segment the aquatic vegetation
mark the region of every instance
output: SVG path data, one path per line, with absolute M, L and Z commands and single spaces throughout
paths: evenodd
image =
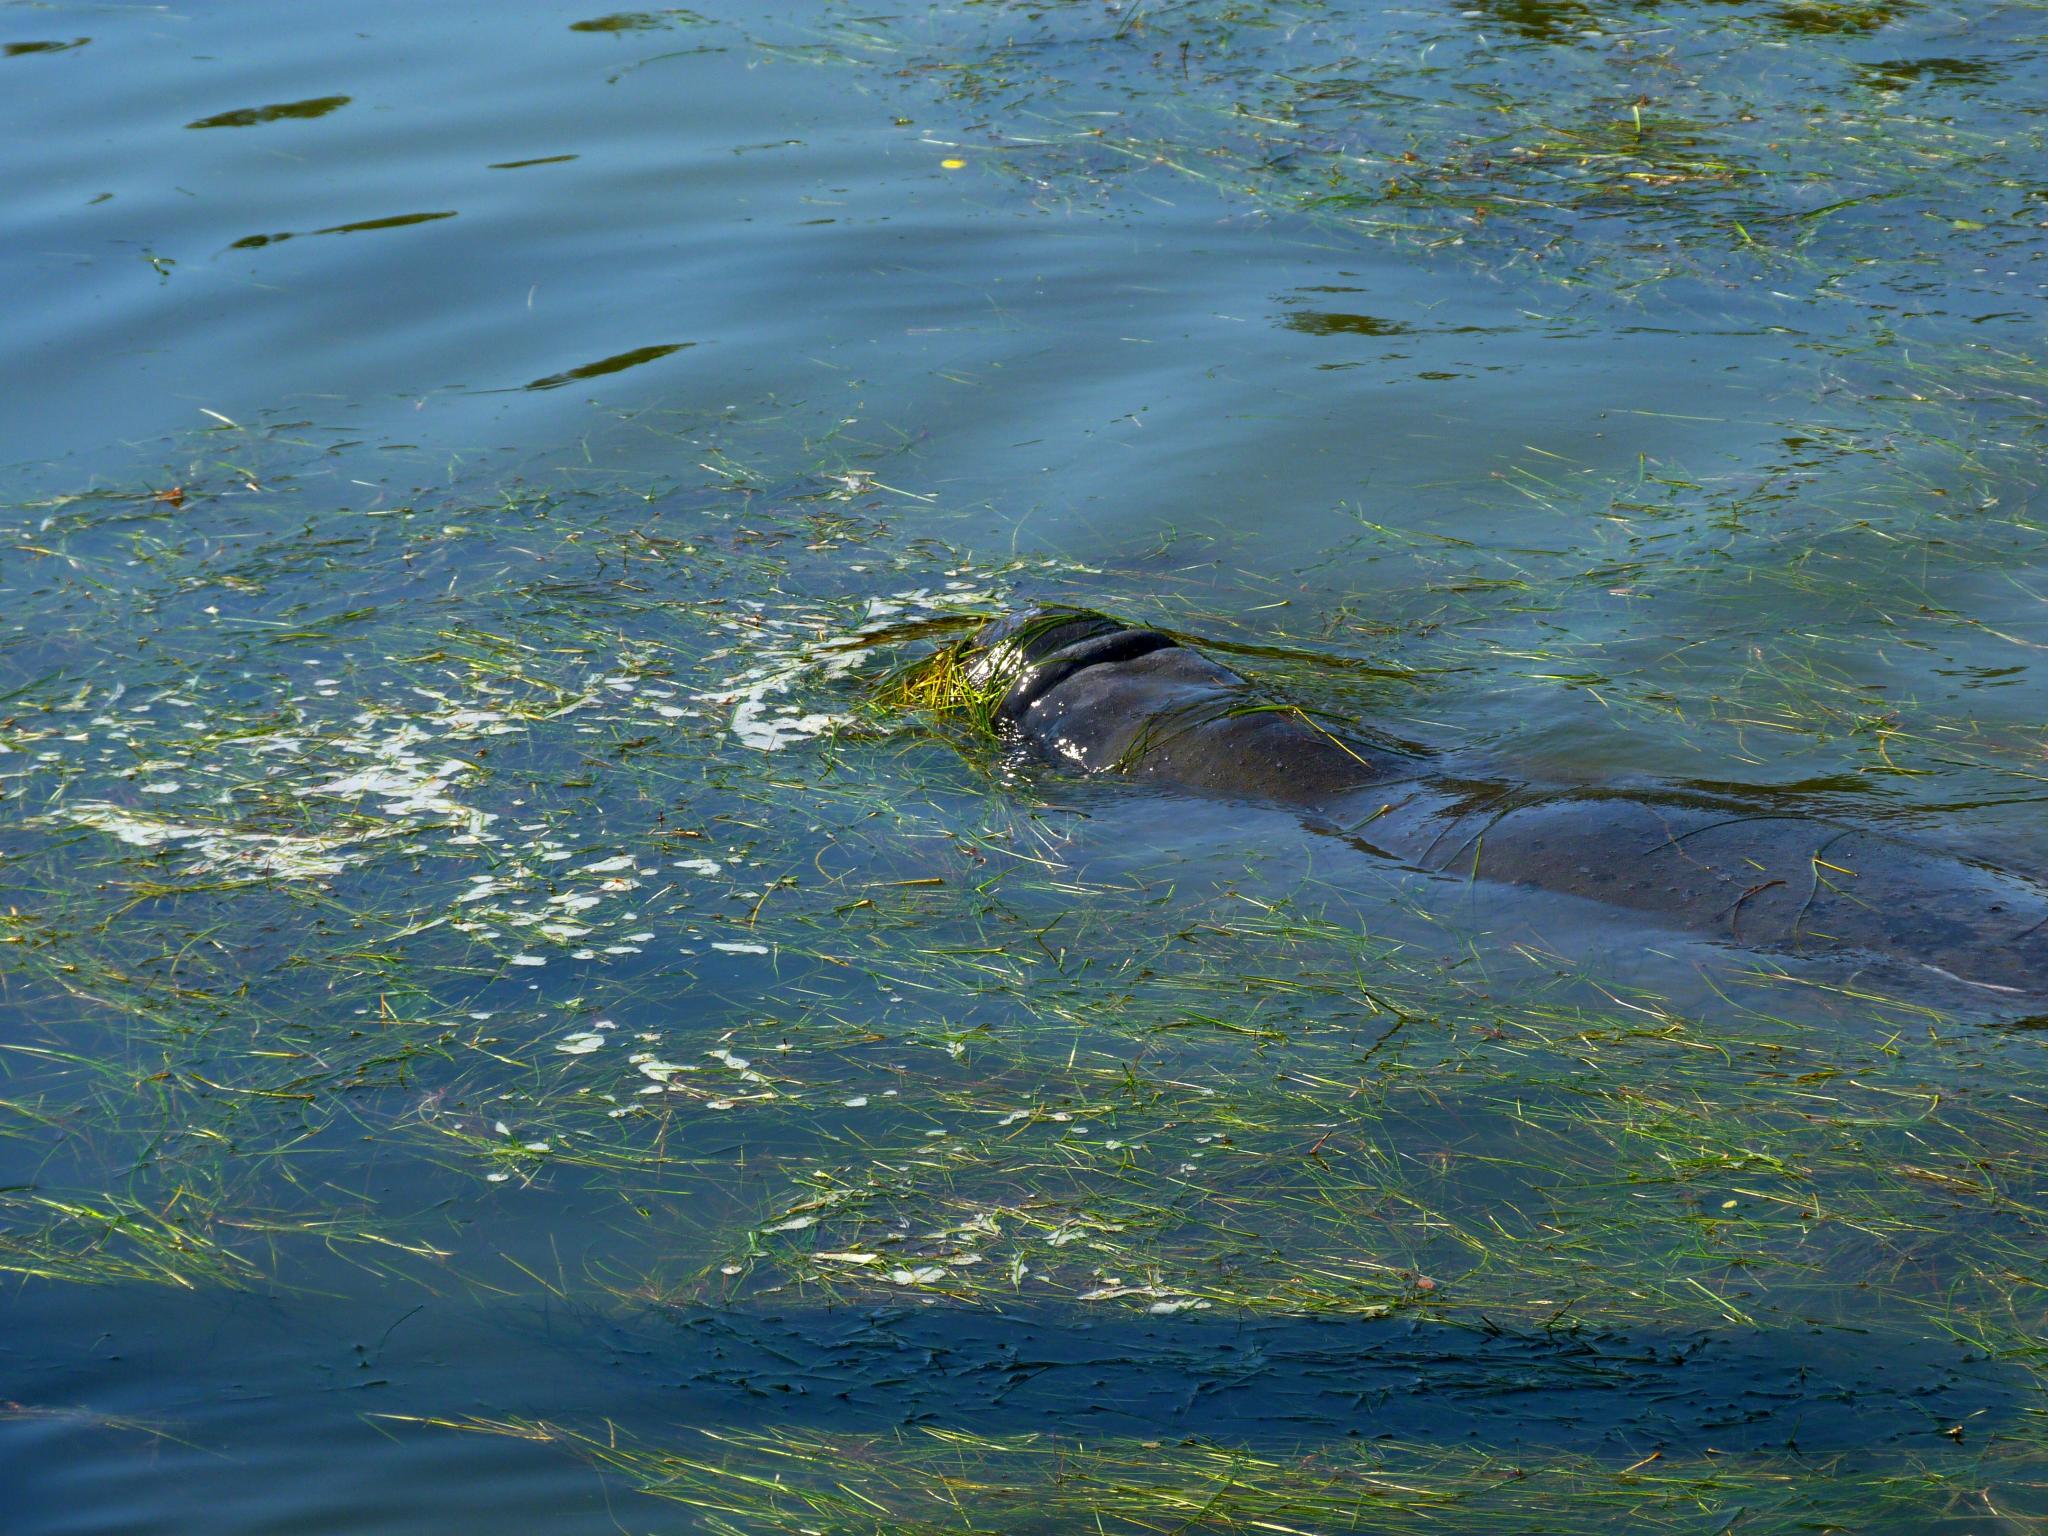
M 1095 606 L 1202 640 L 1293 709 L 1580 780 L 1772 795 L 2001 862 L 2040 862 L 2043 359 L 2033 334 L 2043 237 L 2037 7 L 1993 5 L 1966 28 L 1916 5 L 1501 3 L 1424 10 L 1204 1 L 1176 6 L 950 4 L 907 13 L 549 15 L 544 30 L 610 91 L 718 48 L 782 92 L 845 88 L 878 185 L 805 161 L 777 240 L 850 239 L 896 220 L 905 275 L 869 271 L 748 357 L 684 308 L 499 360 L 464 387 L 495 410 L 580 412 L 551 447 L 475 416 L 459 453 L 425 388 L 370 432 L 309 404 L 263 417 L 214 399 L 204 432 L 13 473 L 0 523 L 0 1273 L 24 1309 L 65 1286 L 130 1287 L 161 1304 L 356 1306 L 365 1346 L 430 1297 L 511 1353 L 542 1331 L 604 1378 L 601 1404 L 408 1400 L 389 1432 L 457 1428 L 589 1462 L 713 1530 L 2028 1529 L 2042 1518 L 2044 1075 L 2039 1022 L 1911 991 L 1878 970 L 1750 956 L 1539 900 L 1337 859 L 1290 817 L 1058 780 L 988 739 L 989 689 L 959 643 L 988 615 L 1038 600 Z M 427 240 L 486 222 L 457 200 L 410 198 L 234 225 Z M 217 121 L 255 133 L 172 133 L 209 153 L 367 118 L 309 81 Z M 598 146 L 554 137 L 475 153 L 509 201 L 603 168 Z M 852 1406 L 827 1408 L 788 1342 L 861 1333 Z M 414 239 L 217 243 L 220 273 Z M 661 1361 L 648 1396 L 609 1406 L 633 1359 Z M 760 1341 L 767 1391 L 712 1357 Z M 1142 214 L 1172 202 L 1172 254 L 1142 240 Z M 1146 363 L 1091 373 L 1082 352 L 1115 343 Z M 1130 1388 L 1145 1421 L 1080 1417 Z
M 816 536 L 838 482 L 808 479 L 734 535 L 725 478 L 668 500 L 667 530 L 615 527 L 609 493 L 529 491 L 387 522 L 345 546 L 362 593 L 346 621 L 219 626 L 327 557 L 334 534 L 287 531 L 216 574 L 164 543 L 138 583 L 53 587 L 58 601 L 153 615 L 151 656 L 113 670 L 68 659 L 7 704 L 4 964 L 15 1011 L 0 1134 L 60 1148 L 0 1218 L 10 1273 L 175 1286 L 272 1284 L 324 1252 L 419 1286 L 505 1267 L 437 1210 L 452 1191 L 555 1226 L 604 1209 L 605 1250 L 546 1285 L 622 1319 L 700 1306 L 1060 1307 L 1082 1318 L 1323 1317 L 1441 1329 L 1781 1333 L 1844 1326 L 1901 1349 L 1945 1337 L 1981 1371 L 2034 1372 L 2042 1333 L 2036 1042 L 1874 991 L 1866 977 L 1778 972 L 1697 952 L 1568 954 L 1400 879 L 1331 870 L 1275 823 L 1247 840 L 1042 782 L 977 738 L 978 688 L 954 642 L 1022 589 L 1158 611 L 1144 576 L 867 542 L 844 571 L 852 529 Z M 1736 603 L 1782 594 L 1810 620 L 1773 658 L 1643 657 L 1633 636 L 1557 629 L 1591 583 L 1676 590 L 1692 557 L 1605 570 L 1583 555 L 1492 583 L 1473 553 L 1365 530 L 1419 573 L 1410 608 L 1310 642 L 1190 605 L 1171 614 L 1310 707 L 1393 724 L 1449 714 L 1478 677 L 1599 701 L 1618 733 L 1671 732 L 1724 761 L 1767 730 L 1764 764 L 1808 796 L 2028 799 L 2038 735 L 1982 716 L 1876 714 L 1848 649 L 1871 604 L 1855 528 L 1834 559 L 1754 566 Z M 543 584 L 519 569 L 473 595 L 463 623 L 380 596 L 483 524 L 553 556 Z M 116 497 L 35 510 L 38 540 L 89 571 L 162 513 Z M 437 1170 L 416 1200 L 371 1195 L 351 1147 L 366 1135 Z M 2031 528 L 1987 518 L 1955 529 L 1955 570 L 1993 568 Z M 648 1483 L 712 1499 L 723 1475 L 645 1463 Z M 1028 1462 L 989 1466 L 989 1483 L 1037 1497 Z M 1094 1483 L 1061 1485 L 1106 1520 L 1122 1505 Z M 1868 455 L 1872 526 L 1894 458 Z M 1530 1498 L 1574 1508 L 1571 1481 Z M 907 1490 L 935 1474 L 906 1453 Z
M 796 1533 L 1032 1531 L 1078 1525 L 1109 1532 L 1491 1531 L 1509 1522 L 1574 1533 L 1629 1528 L 1652 1530 L 1893 1526 L 1925 1529 L 2021 1528 L 2040 1504 L 2025 1458 L 2012 1450 L 1920 1452 L 1901 1470 L 1878 1472 L 1848 1457 L 1677 1455 L 1653 1449 L 1638 1457 L 1499 1453 L 1400 1438 L 1282 1457 L 1197 1439 L 1067 1438 L 1044 1432 L 999 1436 L 927 1424 L 882 1435 L 831 1437 L 707 1430 L 687 1445 L 661 1446 L 542 1420 L 432 1420 L 431 1427 L 553 1445 L 621 1475 L 641 1491 L 686 1507 L 711 1530 Z
M 2017 323 L 2043 228 L 2030 171 L 2048 149 L 2038 115 L 2004 71 L 1899 59 L 1895 24 L 1924 19 L 1916 6 L 1648 4 L 1645 5 L 1479 5 L 1456 14 L 1385 12 L 1366 20 L 1333 5 L 1196 4 L 1103 21 L 1075 7 L 961 6 L 937 45 L 873 19 L 845 23 L 823 56 L 853 67 L 901 66 L 974 114 L 978 163 L 1025 184 L 1046 208 L 1174 195 L 1174 183 L 1213 189 L 1222 208 L 1299 219 L 1454 262 L 1487 279 L 1553 287 L 1559 335 L 1583 334 L 1594 317 L 1644 311 L 1651 288 L 1680 313 L 1811 336 L 1810 303 L 1835 306 L 1848 339 L 1843 368 L 1859 370 L 1902 339 L 1977 344 L 1968 325 Z M 1994 6 L 1973 39 L 1987 56 L 2034 56 L 2031 8 Z M 1982 260 L 1946 277 L 1954 310 L 1917 303 L 1927 272 L 1959 234 L 1980 243 Z M 1902 100 L 1903 80 L 1945 97 Z

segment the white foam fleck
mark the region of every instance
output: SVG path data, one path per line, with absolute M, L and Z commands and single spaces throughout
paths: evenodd
M 834 680 L 859 668 L 864 655 L 863 641 L 902 615 L 915 611 L 929 613 L 987 598 L 987 594 L 952 589 L 941 595 L 922 589 L 869 600 L 866 614 L 853 632 L 819 639 L 795 639 L 761 647 L 758 664 L 725 681 L 719 688 L 697 696 L 699 701 L 731 707 L 729 729 L 745 746 L 769 753 L 829 732 L 852 718 L 848 714 L 805 710 L 782 700 L 800 682 Z M 792 621 L 765 620 L 761 627 L 772 633 L 797 627 Z M 807 633 L 814 629 L 814 621 L 806 621 L 801 628 Z
M 1081 1294 L 1077 1299 L 1084 1302 L 1102 1301 L 1127 1297 L 1148 1297 L 1157 1298 L 1147 1310 L 1154 1315 L 1171 1315 L 1180 1311 L 1208 1309 L 1211 1302 L 1151 1285 L 1127 1285 L 1113 1279 L 1106 1284 Z
M 708 1051 L 706 1054 L 734 1071 L 746 1073 L 751 1066 L 750 1060 L 737 1055 L 728 1049 L 721 1047 Z
M 368 857 L 359 845 L 389 834 L 388 830 L 304 836 L 236 832 L 169 821 L 100 801 L 80 801 L 65 808 L 53 818 L 106 833 L 135 847 L 173 846 L 198 857 L 190 872 L 262 875 L 286 879 L 328 878 Z
M 380 738 L 369 734 L 378 717 L 366 713 L 355 717 L 363 732 L 338 744 L 349 755 L 370 759 L 369 765 L 353 773 L 344 773 L 301 790 L 302 795 L 353 800 L 381 797 L 383 814 L 395 817 L 430 816 L 463 826 L 474 836 L 496 817 L 460 805 L 449 793 L 456 783 L 476 773 L 475 766 L 463 760 L 445 757 L 433 763 L 415 749 L 429 744 L 429 735 L 419 724 L 406 720 Z

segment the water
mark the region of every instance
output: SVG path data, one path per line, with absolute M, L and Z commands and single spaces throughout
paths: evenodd
M 1318 837 L 1285 812 L 1059 779 L 863 702 L 887 670 L 1001 606 L 1053 597 L 1184 629 L 1286 696 L 1506 779 L 1754 791 L 2027 871 L 2048 868 L 2041 781 L 2044 108 L 2039 6 L 1135 4 L 741 5 L 585 16 L 553 6 L 15 6 L 0 26 L 1 412 L 0 1025 L 0 1474 L 11 1531 L 873 1530 L 2038 1528 L 2043 1066 L 2028 1006 L 1887 967 L 1730 950 L 1586 904 L 1418 876 Z

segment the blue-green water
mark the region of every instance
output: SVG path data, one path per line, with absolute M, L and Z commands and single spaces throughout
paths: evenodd
M 1713 786 L 2044 871 L 2043 287 L 2048 287 L 2048 13 L 2038 5 L 954 3 L 887 12 L 827 2 L 603 14 L 553 6 L 14 6 L 0 13 L 0 464 L 0 1474 L 9 1531 L 2037 1530 L 2042 1519 L 2043 1008 L 1915 970 L 1737 950 L 1570 901 L 1417 875 L 1318 838 L 1287 813 L 1060 778 L 864 702 L 886 672 L 985 613 L 1037 598 L 1096 604 L 1215 644 L 1281 695 L 1512 780 L 1607 787 Z

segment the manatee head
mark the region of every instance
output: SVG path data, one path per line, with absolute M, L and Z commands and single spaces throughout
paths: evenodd
M 1334 803 L 1378 777 L 1373 759 L 1300 713 L 1262 700 L 1243 676 L 1162 631 L 1128 625 L 1090 609 L 1034 607 L 1005 616 L 984 628 L 970 649 L 965 669 L 983 719 L 1003 733 L 1012 733 L 1066 771 L 1122 773 L 1224 796 L 1310 806 Z
M 1016 719 L 1030 703 L 1082 668 L 1101 663 L 1124 660 L 1178 644 L 1160 631 L 1137 628 L 1092 610 L 1052 606 L 1032 606 L 1003 616 L 987 625 L 976 638 L 968 675 L 978 693 L 996 701 L 991 712 L 996 719 Z

